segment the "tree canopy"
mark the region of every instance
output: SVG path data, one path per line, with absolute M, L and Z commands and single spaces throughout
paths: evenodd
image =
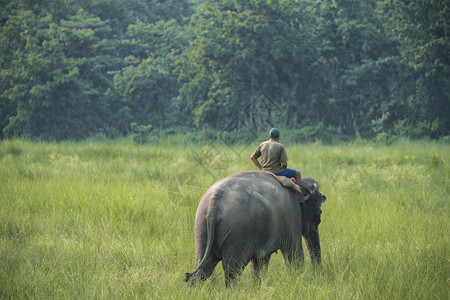
M 443 0 L 410 1 L 406 0 L 321 0 L 254 0 L 250 1 L 134 0 L 54 1 L 1 0 L 0 5 L 0 137 L 26 136 L 34 139 L 55 140 L 78 140 L 97 134 L 113 137 L 131 134 L 135 130 L 207 128 L 213 131 L 260 132 L 271 126 L 291 128 L 298 131 L 301 138 L 351 138 L 357 136 L 371 138 L 380 134 L 438 138 L 450 134 L 449 3 Z

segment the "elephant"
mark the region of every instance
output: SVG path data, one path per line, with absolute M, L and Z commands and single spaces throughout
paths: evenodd
M 203 196 L 198 206 L 195 219 L 195 270 L 191 273 L 186 273 L 186 282 L 193 284 L 199 281 L 205 280 L 211 276 L 218 262 L 222 261 L 227 288 L 250 262 L 252 275 L 260 282 L 260 269 L 267 268 L 272 254 L 280 250 L 287 264 L 303 263 L 302 235 L 313 263 L 321 263 L 321 252 L 318 226 L 321 220 L 321 205 L 327 198 L 319 192 L 317 181 L 311 178 L 303 177 L 301 183 L 302 195 L 310 194 L 309 199 L 301 204 L 298 200 L 298 193 L 283 186 L 270 174 L 259 171 L 244 171 L 225 178 L 215 183 Z

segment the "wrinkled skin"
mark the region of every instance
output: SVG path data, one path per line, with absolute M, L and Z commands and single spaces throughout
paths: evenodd
M 186 273 L 186 281 L 191 284 L 209 278 L 217 264 L 221 260 L 225 276 L 226 285 L 229 286 L 235 276 L 241 274 L 246 265 L 250 262 L 251 273 L 260 281 L 260 270 L 267 267 L 272 253 L 280 249 L 287 264 L 303 262 L 302 236 L 303 236 L 313 262 L 320 262 L 321 254 L 318 228 L 321 212 L 320 206 L 327 198 L 318 191 L 317 183 L 311 178 L 302 178 L 302 190 L 304 195 L 310 193 L 310 199 L 299 205 L 297 193 L 281 186 L 271 174 L 255 171 L 237 173 L 217 182 L 205 193 L 198 206 L 195 222 L 195 239 L 196 269 L 191 273 Z

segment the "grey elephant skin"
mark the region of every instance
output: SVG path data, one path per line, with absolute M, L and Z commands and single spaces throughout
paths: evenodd
M 235 277 L 241 274 L 246 265 L 250 262 L 251 273 L 260 281 L 260 270 L 268 266 L 271 254 L 280 249 L 287 264 L 296 263 L 303 263 L 302 235 L 313 262 L 318 263 L 321 259 L 321 253 L 318 226 L 320 222 L 321 206 L 326 199 L 319 191 L 316 181 L 311 178 L 302 178 L 302 191 L 304 195 L 310 194 L 310 198 L 306 202 L 299 204 L 298 195 L 295 191 L 285 188 L 270 174 L 257 171 L 249 171 L 235 174 L 221 180 L 214 184 L 205 194 L 201 200 L 198 207 L 195 220 L 195 239 L 196 269 L 191 273 L 186 273 L 186 281 L 191 284 L 210 277 L 215 267 L 221 259 L 225 277 L 225 282 L 228 287 Z

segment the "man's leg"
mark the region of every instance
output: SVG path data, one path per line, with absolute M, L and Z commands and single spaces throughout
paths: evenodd
M 300 191 L 301 191 L 301 172 L 297 170 L 296 171 L 296 172 L 294 176 L 293 177 L 295 181 L 296 184 L 300 187 Z M 304 201 L 302 193 L 300 192 L 299 195 L 299 202 L 303 202 Z
M 295 175 L 293 177 L 295 181 L 296 184 L 300 186 L 301 186 L 301 175 L 300 171 L 296 170 Z
M 295 182 L 300 188 L 301 191 L 301 172 L 297 170 L 294 176 L 293 177 L 295 181 Z M 299 194 L 299 201 L 301 202 L 305 201 L 309 199 L 309 194 L 304 197 L 303 196 L 301 192 Z
M 293 179 L 296 184 L 300 187 L 300 192 L 301 190 L 301 175 L 300 171 L 292 169 L 287 168 L 282 171 L 274 175 L 283 176 Z M 309 195 L 306 196 L 304 200 L 303 197 L 303 196 L 301 192 L 299 194 L 299 202 L 301 202 L 305 201 L 309 199 Z

